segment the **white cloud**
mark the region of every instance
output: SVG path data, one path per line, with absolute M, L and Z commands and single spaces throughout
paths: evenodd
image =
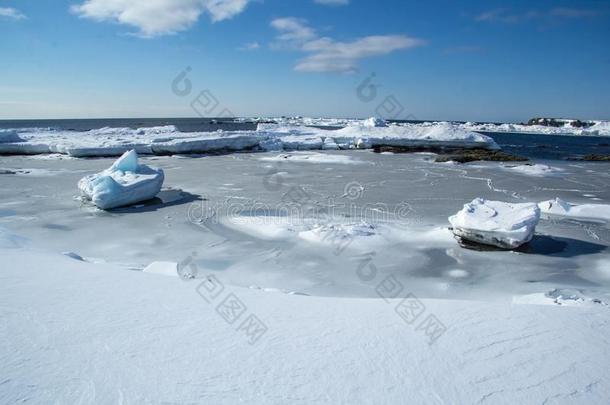
M 370 57 L 385 55 L 398 50 L 402 50 L 424 45 L 425 41 L 403 35 L 385 35 L 369 36 L 347 42 L 337 41 L 328 37 L 319 37 L 314 29 L 308 26 L 306 21 L 292 17 L 273 20 L 270 25 L 278 31 L 277 40 L 281 43 L 286 43 L 308 55 L 296 63 L 295 70 L 301 72 L 352 72 L 357 70 L 357 64 L 359 60 Z
M 207 12 L 215 22 L 231 18 L 244 10 L 251 0 L 86 0 L 81 4 L 72 6 L 71 11 L 81 17 L 92 19 L 96 21 L 110 21 L 135 27 L 139 30 L 138 34 L 144 37 L 152 37 L 162 35 L 171 34 L 188 29 L 197 21 L 202 13 Z
M 314 0 L 314 2 L 320 4 L 325 5 L 336 6 L 341 5 L 345 5 L 349 4 L 349 0 Z
M 251 43 L 247 43 L 242 46 L 238 48 L 238 50 L 247 51 L 251 51 L 260 49 L 261 46 L 259 42 L 249 42 Z
M 308 26 L 305 20 L 292 17 L 288 17 L 284 18 L 275 19 L 271 22 L 271 26 L 280 32 L 276 39 L 281 41 L 296 42 L 300 42 L 312 39 L 316 37 L 316 32 Z
M 537 19 L 542 19 L 577 18 L 587 18 L 599 16 L 601 12 L 597 10 L 559 7 L 544 11 L 531 10 L 521 13 L 513 13 L 506 9 L 497 9 L 484 12 L 475 16 L 473 20 L 480 22 L 492 22 L 515 23 L 519 23 Z
M 17 20 L 25 19 L 27 17 L 15 8 L 5 7 L 0 7 L 0 17 L 4 17 L 12 19 Z

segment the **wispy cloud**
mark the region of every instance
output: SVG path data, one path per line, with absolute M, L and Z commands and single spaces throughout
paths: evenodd
M 314 29 L 309 26 L 305 20 L 292 17 L 274 19 L 270 25 L 278 31 L 276 47 L 284 45 L 308 54 L 306 57 L 297 62 L 294 69 L 300 72 L 351 72 L 356 71 L 358 61 L 365 58 L 384 55 L 397 51 L 424 45 L 425 41 L 403 35 L 379 35 L 363 37 L 349 42 L 338 41 L 328 37 L 320 37 Z
M 349 0 L 314 0 L 314 2 L 322 5 L 337 6 L 345 5 L 349 4 Z
M 474 20 L 480 22 L 520 23 L 536 19 L 545 19 L 586 18 L 595 17 L 601 15 L 600 10 L 572 8 L 559 7 L 544 11 L 532 10 L 524 12 L 516 13 L 504 8 L 489 10 L 474 16 Z
M 111 0 L 86 0 L 82 3 L 71 7 L 71 11 L 81 17 L 99 21 L 109 21 L 132 26 L 138 29 L 138 35 L 144 37 L 152 37 L 171 34 L 188 29 L 197 22 L 199 18 L 204 12 L 208 13 L 214 22 L 231 18 L 245 10 L 250 0 Z
M 598 10 L 586 9 L 581 9 L 558 7 L 560 8 L 555 8 L 551 10 L 549 14 L 555 17 L 574 18 L 578 18 L 595 17 L 600 15 L 602 13 Z
M 14 8 L 8 7 L 0 7 L 0 17 L 8 18 L 11 19 L 15 20 L 19 20 L 27 18 L 25 15 L 18 10 Z
M 259 42 L 249 42 L 238 48 L 238 50 L 247 51 L 251 51 L 260 49 L 261 46 Z

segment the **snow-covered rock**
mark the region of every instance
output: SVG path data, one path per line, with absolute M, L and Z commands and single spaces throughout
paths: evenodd
M 538 205 L 542 213 L 549 216 L 568 217 L 576 219 L 584 219 L 610 221 L 610 205 L 600 204 L 589 204 L 577 205 L 571 204 L 558 198 L 550 200 L 539 203 Z
M 454 216 L 448 217 L 455 235 L 466 240 L 482 244 L 508 249 L 513 249 L 531 241 L 540 218 L 540 210 L 535 203 L 526 203 L 518 204 L 495 201 L 489 201 L 478 197 L 470 203 L 465 204 L 463 209 Z
M 164 173 L 162 169 L 154 168 L 144 165 L 138 164 L 138 156 L 135 149 L 125 153 L 109 168 L 99 173 L 87 176 L 81 179 L 78 184 L 78 188 L 86 199 L 91 201 L 100 208 L 105 210 L 133 204 L 153 198 L 161 189 L 164 179 Z

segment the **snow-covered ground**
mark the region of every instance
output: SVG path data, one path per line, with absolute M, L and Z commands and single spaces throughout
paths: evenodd
M 464 165 L 435 164 L 429 154 L 375 154 L 368 150 L 247 153 L 207 157 L 143 156 L 141 163 L 163 169 L 166 184 L 155 200 L 106 212 L 79 200 L 78 179 L 109 167 L 115 159 L 43 159 L 33 156 L 2 157 L 0 173 L 0 360 L 0 403 L 289 403 L 404 403 L 406 398 L 413 403 L 571 403 L 606 404 L 610 394 L 607 366 L 610 360 L 610 219 L 601 215 L 593 220 L 576 215 L 610 205 L 610 175 L 605 163 L 535 161 L 559 175 L 512 169 L 515 164 L 479 163 Z M 559 198 L 570 203 L 567 216 L 543 215 L 528 248 L 518 252 L 465 250 L 454 239 L 447 219 L 476 197 L 515 203 L 542 203 Z

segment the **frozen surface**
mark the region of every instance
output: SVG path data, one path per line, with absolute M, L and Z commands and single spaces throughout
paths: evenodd
M 132 150 L 123 154 L 110 168 L 96 174 L 86 176 L 78 182 L 78 188 L 85 199 L 91 201 L 98 207 L 105 210 L 133 204 L 151 199 L 157 195 L 161 189 L 164 179 L 164 171 L 160 169 L 138 164 L 138 157 L 136 151 Z
M 406 397 L 414 403 L 559 403 L 606 404 L 610 391 L 607 369 L 610 359 L 610 229 L 607 222 L 571 217 L 542 218 L 527 251 L 470 251 L 457 245 L 446 219 L 475 197 L 514 204 L 547 201 L 556 197 L 580 205 L 610 205 L 610 171 L 605 163 L 535 161 L 562 170 L 562 176 L 540 177 L 520 174 L 494 162 L 463 165 L 434 164 L 428 154 L 387 155 L 355 150 L 307 152 L 302 155 L 326 155 L 316 163 L 277 158 L 278 152 L 196 157 L 144 156 L 139 163 L 163 168 L 167 187 L 154 200 L 108 212 L 79 203 L 74 185 L 84 174 L 101 171 L 112 165 L 113 159 L 37 159 L 25 156 L 3 157 L 0 184 L 0 346 L 0 403 L 256 403 L 404 403 Z M 248 310 L 231 324 L 224 320 L 217 306 L 232 293 Z M 268 329 L 253 346 L 241 323 L 254 314 Z M 217 301 L 205 301 L 200 285 L 214 275 L 225 288 Z M 179 262 L 195 280 L 159 276 L 173 273 Z M 446 330 L 438 337 L 426 322 L 437 319 Z M 405 312 L 405 303 L 417 304 L 422 313 Z M 336 164 L 345 157 L 364 164 Z M 118 167 L 133 167 L 133 160 L 125 159 Z
M 542 213 L 551 216 L 568 217 L 576 219 L 593 220 L 600 220 L 610 222 L 610 205 L 604 204 L 583 204 L 579 205 L 571 204 L 558 198 L 557 199 L 541 202 L 539 205 Z
M 560 175 L 564 172 L 562 169 L 548 165 L 542 164 L 523 164 L 525 165 L 511 166 L 507 166 L 507 169 L 511 170 L 511 171 L 525 175 L 541 177 L 556 176 Z
M 464 239 L 475 242 L 510 249 L 516 248 L 530 241 L 533 237 L 537 225 L 540 219 L 540 210 L 535 203 L 510 203 L 486 200 L 478 197 L 470 203 L 466 204 L 463 209 L 453 216 L 449 217 L 455 235 Z
M 294 162 L 320 164 L 366 164 L 367 162 L 352 157 L 347 155 L 333 155 L 314 152 L 294 152 L 292 153 L 287 153 L 269 157 L 270 156 L 261 157 L 260 160 L 267 162 Z
M 306 152 L 303 156 L 323 155 L 319 162 L 277 159 L 278 152 L 197 157 L 142 156 L 139 163 L 162 168 L 166 178 L 163 189 L 155 199 L 107 212 L 80 203 L 75 185 L 86 174 L 102 171 L 113 164 L 113 159 L 42 160 L 24 156 L 3 157 L 2 165 L 10 174 L 0 174 L 0 223 L 56 252 L 73 252 L 89 260 L 110 262 L 131 269 L 143 269 L 154 261 L 179 263 L 191 255 L 200 268 L 220 272 L 233 285 L 248 287 L 252 285 L 323 296 L 374 297 L 376 284 L 362 283 L 355 274 L 360 264 L 372 257 L 381 277 L 393 276 L 422 298 L 509 300 L 516 295 L 546 292 L 555 288 L 580 286 L 593 296 L 604 293 L 610 284 L 608 269 L 610 230 L 606 222 L 556 216 L 540 220 L 529 253 L 467 251 L 459 246 L 449 229 L 448 218 L 477 196 L 490 200 L 517 203 L 538 203 L 557 198 L 577 204 L 610 204 L 610 175 L 605 163 L 534 162 L 563 170 L 562 175 L 549 177 L 525 176 L 494 162 L 463 165 L 435 164 L 427 154 L 381 155 L 364 150 Z M 364 223 L 373 227 L 373 234 L 348 232 Z M 356 161 L 362 164 L 336 164 L 340 160 Z

